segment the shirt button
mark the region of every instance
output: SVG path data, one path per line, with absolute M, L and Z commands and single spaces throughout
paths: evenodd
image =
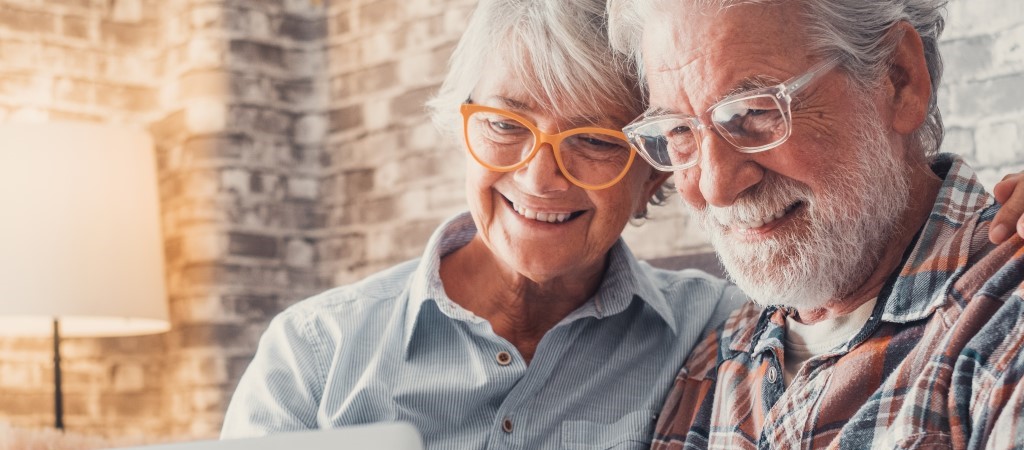
M 778 372 L 776 368 L 771 366 L 768 370 L 767 374 L 767 378 L 769 383 L 775 383 L 778 379 Z
M 496 356 L 497 363 L 502 366 L 506 366 L 510 364 L 512 360 L 510 353 L 506 351 L 500 351 Z
M 510 418 L 505 418 L 502 423 L 502 430 L 507 433 L 511 433 L 513 430 L 513 424 Z

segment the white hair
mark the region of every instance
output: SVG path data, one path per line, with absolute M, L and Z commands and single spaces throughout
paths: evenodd
M 449 70 L 438 94 L 427 102 L 427 109 L 436 127 L 451 142 L 458 142 L 463 125 L 458 109 L 470 96 L 494 58 L 503 58 L 512 78 L 519 80 L 538 107 L 554 115 L 593 117 L 597 120 L 605 119 L 621 125 L 642 113 L 645 107 L 645 98 L 641 90 L 636 71 L 624 55 L 613 50 L 608 41 L 607 19 L 604 0 L 480 0 L 449 61 Z M 667 182 L 651 199 L 651 204 L 661 204 L 673 189 Z M 614 117 L 602 117 L 598 114 L 614 111 Z
M 643 82 L 643 61 L 641 51 L 641 41 L 644 23 L 655 14 L 679 14 L 687 4 L 697 11 L 706 11 L 710 8 L 722 9 L 741 4 L 764 4 L 800 1 L 810 41 L 807 46 L 811 52 L 823 58 L 840 57 L 843 67 L 859 85 L 868 88 L 875 87 L 887 72 L 892 55 L 900 36 L 891 32 L 893 26 L 903 21 L 908 22 L 921 35 L 926 63 L 932 85 L 932 92 L 926 121 L 914 134 L 915 143 L 924 155 L 932 155 L 938 151 L 943 138 L 943 125 L 936 98 L 943 67 L 937 43 L 945 22 L 943 15 L 947 0 L 608 0 L 610 44 L 637 67 L 639 79 Z
M 586 116 L 608 110 L 609 106 L 621 108 L 618 121 L 629 120 L 643 112 L 644 102 L 635 71 L 627 66 L 623 55 L 612 50 L 608 42 L 605 0 L 481 0 L 469 21 L 467 28 L 457 45 L 449 62 L 449 71 L 437 95 L 427 103 L 432 119 L 440 131 L 449 137 L 457 137 L 462 130 L 457 108 L 469 98 L 485 70 L 495 57 L 503 57 L 508 64 L 512 77 L 519 80 L 538 106 L 557 115 Z

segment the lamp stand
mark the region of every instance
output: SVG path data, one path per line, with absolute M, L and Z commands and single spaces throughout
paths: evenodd
M 64 430 L 63 415 L 62 380 L 61 378 L 60 355 L 60 330 L 59 319 L 53 318 L 53 346 L 54 368 L 54 394 L 55 428 L 62 431 Z

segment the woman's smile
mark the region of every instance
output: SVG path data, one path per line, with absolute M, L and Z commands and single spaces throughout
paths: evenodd
M 516 203 L 503 195 L 502 196 L 505 202 L 513 211 L 521 217 L 528 220 L 551 224 L 563 224 L 576 219 L 586 212 L 585 210 L 577 210 L 573 211 L 568 209 L 560 210 L 549 208 L 538 208 Z

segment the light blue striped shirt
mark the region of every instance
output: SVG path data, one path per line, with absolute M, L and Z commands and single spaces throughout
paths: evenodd
M 447 298 L 439 274 L 441 257 L 467 244 L 477 232 L 469 214 L 461 214 L 441 226 L 432 237 L 421 259 L 404 263 L 354 284 L 336 288 L 291 306 L 274 319 L 260 341 L 258 351 L 239 384 L 228 409 L 222 433 L 224 438 L 389 421 L 410 421 L 422 433 L 428 449 L 639 449 L 649 447 L 655 416 L 675 376 L 698 336 L 717 325 L 746 298 L 732 285 L 697 270 L 665 271 L 637 261 L 620 239 L 611 249 L 608 271 L 596 295 L 556 325 L 541 340 L 528 367 L 511 343 L 494 333 L 489 323 Z

